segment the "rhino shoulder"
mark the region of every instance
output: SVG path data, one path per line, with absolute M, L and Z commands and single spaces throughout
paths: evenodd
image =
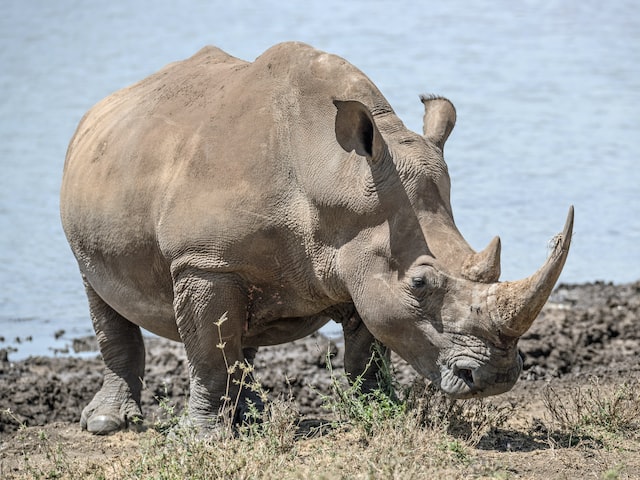
M 356 70 L 347 61 L 336 55 L 327 53 L 302 42 L 291 41 L 280 43 L 268 49 L 257 58 L 254 63 L 257 68 L 268 70 L 273 76 L 294 76 L 298 74 L 316 75 L 320 69 L 330 70 L 332 74 L 336 73 L 335 69 L 346 68 Z

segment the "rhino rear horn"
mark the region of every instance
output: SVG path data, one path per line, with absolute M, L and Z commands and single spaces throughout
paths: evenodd
M 573 226 L 574 212 L 573 205 L 569 210 L 563 232 L 553 238 L 553 250 L 542 267 L 536 273 L 529 277 L 518 281 L 492 284 L 489 288 L 487 302 L 494 323 L 502 334 L 513 337 L 518 337 L 522 335 L 528 330 L 549 297 L 565 263 L 571 242 Z
M 493 283 L 498 281 L 501 271 L 500 263 L 501 249 L 501 240 L 497 235 L 483 251 L 469 255 L 469 256 L 462 266 L 462 276 L 474 282 L 487 283 Z

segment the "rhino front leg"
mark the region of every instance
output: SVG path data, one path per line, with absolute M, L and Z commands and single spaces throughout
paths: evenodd
M 238 280 L 233 275 L 204 272 L 197 270 L 187 270 L 174 277 L 174 307 L 179 334 L 184 344 L 189 364 L 190 382 L 189 415 L 196 427 L 205 430 L 215 428 L 222 408 L 235 405 L 238 392 L 238 381 L 241 376 L 239 365 L 245 360 L 241 344 L 242 334 L 247 312 L 246 296 Z
M 88 406 L 83 409 L 81 416 L 81 427 L 95 434 L 107 434 L 124 428 L 130 423 L 142 418 L 140 400 L 145 363 L 145 350 L 140 328 L 120 315 L 102 300 L 85 279 L 85 288 L 89 302 L 90 312 L 100 351 L 105 363 L 105 369 L 103 385 Z
M 361 393 L 369 393 L 376 389 L 380 389 L 391 394 L 393 388 L 383 376 L 381 369 L 382 362 L 389 362 L 390 356 L 389 349 L 376 340 L 362 321 L 359 315 L 354 309 L 353 313 L 341 319 L 345 344 L 344 362 L 345 371 L 352 382 L 361 375 L 362 379 Z

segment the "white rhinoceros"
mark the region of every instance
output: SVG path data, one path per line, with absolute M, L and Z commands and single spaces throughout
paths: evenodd
M 351 375 L 365 374 L 365 388 L 373 388 L 376 367 L 366 368 L 375 340 L 392 349 L 443 391 L 455 397 L 486 396 L 510 390 L 522 370 L 516 342 L 536 318 L 563 268 L 571 240 L 573 209 L 547 262 L 531 277 L 515 282 L 499 282 L 500 243 L 497 237 L 483 252 L 475 253 L 455 227 L 450 204 L 450 181 L 442 151 L 456 120 L 454 106 L 444 98 L 424 97 L 424 135 L 408 131 L 370 79 L 343 59 L 295 42 L 275 45 L 250 64 L 210 46 L 101 101 L 84 116 L 68 148 L 61 194 L 61 219 L 84 280 L 93 323 L 106 368 L 104 384 L 82 414 L 81 425 L 96 434 L 117 430 L 138 416 L 145 355 L 140 327 L 185 344 L 190 370 L 190 417 L 200 428 L 215 423 L 228 380 L 226 365 L 253 359 L 258 346 L 288 342 L 310 334 L 332 318 L 344 324 L 346 368 Z

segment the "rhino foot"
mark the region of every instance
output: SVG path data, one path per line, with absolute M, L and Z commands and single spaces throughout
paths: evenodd
M 105 415 L 95 415 L 91 417 L 86 421 L 85 428 L 91 433 L 99 435 L 106 434 L 117 431 L 123 428 L 121 420 L 113 415 Z
M 142 415 L 139 405 L 134 400 L 130 399 L 121 402 L 113 403 L 100 401 L 100 392 L 98 392 L 90 404 L 83 410 L 80 423 L 82 428 L 94 434 L 101 435 L 106 435 L 141 423 Z
M 218 410 L 212 410 L 199 408 L 191 403 L 188 416 L 184 416 L 171 430 L 169 435 L 174 438 L 192 438 L 213 440 L 236 434 L 241 427 L 263 423 L 263 414 L 266 406 L 258 394 L 247 387 L 243 389 L 237 398 L 237 404 L 220 406 Z

